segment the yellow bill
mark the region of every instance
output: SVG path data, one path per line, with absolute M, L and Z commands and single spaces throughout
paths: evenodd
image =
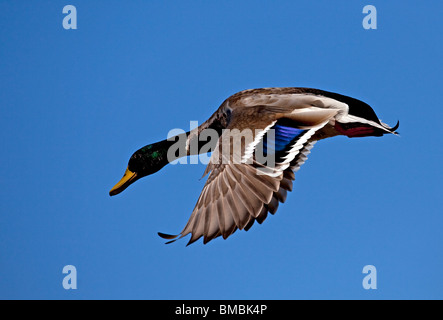
M 109 192 L 110 196 L 113 196 L 120 193 L 124 190 L 131 184 L 138 179 L 137 173 L 132 172 L 128 169 L 127 168 L 124 175 L 122 178 Z

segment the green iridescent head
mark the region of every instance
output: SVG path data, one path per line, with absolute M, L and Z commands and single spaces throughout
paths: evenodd
M 128 169 L 133 172 L 137 173 L 138 176 L 143 177 L 154 173 L 161 169 L 168 162 L 165 162 L 167 155 L 167 149 L 164 148 L 165 146 L 163 142 L 158 143 L 150 144 L 136 151 L 131 157 L 128 163 Z
M 123 191 L 131 184 L 141 178 L 152 174 L 158 171 L 168 163 L 167 154 L 168 149 L 171 144 L 169 141 L 165 140 L 152 144 L 148 145 L 136 151 L 129 160 L 127 169 L 122 179 L 114 186 L 110 192 L 111 197 Z

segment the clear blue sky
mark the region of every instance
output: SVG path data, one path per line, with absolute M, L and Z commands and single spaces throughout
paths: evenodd
M 77 299 L 386 299 L 443 298 L 442 144 L 441 134 L 442 104 L 442 2 L 432 1 L 199 1 L 0 1 L 0 159 L 0 298 Z M 384 121 L 392 125 L 399 119 L 401 137 L 349 139 L 341 137 L 319 142 L 296 177 L 293 191 L 277 213 L 247 232 L 239 231 L 227 240 L 218 239 L 205 246 L 199 242 L 185 248 L 186 239 L 167 246 L 156 232 L 178 233 L 184 226 L 204 185 L 202 164 L 171 166 L 134 184 L 122 194 L 112 198 L 107 194 L 123 173 L 130 155 L 141 146 L 164 139 L 171 128 L 188 129 L 190 120 L 202 122 L 207 119 L 227 96 L 244 89 L 274 86 L 304 86 L 333 91 L 359 98 L 370 104 Z M 62 286 L 64 265 L 75 265 L 78 273 L 78 290 L 65 290 Z M 378 30 L 363 30 L 363 7 L 368 4 L 376 5 Z M 64 30 L 62 8 L 68 4 L 76 5 L 78 30 Z M 362 286 L 364 265 L 377 267 L 377 290 L 365 290 Z

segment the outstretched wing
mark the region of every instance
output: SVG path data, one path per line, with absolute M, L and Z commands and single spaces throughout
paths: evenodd
M 188 245 L 203 237 L 203 242 L 206 243 L 215 238 L 221 236 L 226 239 L 238 229 L 249 230 L 255 221 L 262 223 L 269 213 L 274 214 L 277 210 L 279 203 L 286 200 L 287 191 L 291 191 L 294 174 L 305 161 L 315 142 L 313 135 L 327 124 L 329 120 L 309 126 L 300 126 L 300 122 L 286 118 L 282 118 L 273 122 L 262 131 L 255 134 L 255 139 L 242 152 L 242 163 L 217 161 L 223 158 L 215 151 L 207 168 L 210 174 L 202 191 L 195 207 L 184 229 L 178 235 L 158 234 L 171 242 L 191 234 Z M 271 166 L 268 162 L 258 161 L 257 152 L 260 147 L 265 156 L 273 156 L 274 161 Z M 219 144 L 224 140 L 220 137 Z

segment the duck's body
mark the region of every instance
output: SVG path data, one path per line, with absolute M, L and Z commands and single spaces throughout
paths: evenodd
M 210 173 L 202 192 L 187 224 L 179 235 L 174 236 L 158 233 L 161 237 L 172 240 L 192 234 L 189 244 L 204 236 L 204 244 L 221 235 L 225 239 L 238 229 L 248 230 L 255 221 L 261 223 L 266 219 L 268 212 L 274 215 L 280 202 L 285 202 L 287 191 L 291 191 L 294 174 L 306 160 L 311 148 L 318 140 L 339 135 L 345 135 L 349 137 L 380 136 L 389 133 L 394 133 L 398 126 L 391 128 L 380 121 L 370 106 L 359 100 L 331 92 L 307 88 L 266 88 L 247 90 L 237 93 L 226 99 L 215 113 L 197 129 L 180 136 L 174 141 L 165 140 L 145 147 L 137 151 L 130 159 L 127 172 L 123 178 L 111 191 L 111 195 L 119 193 L 135 180 L 160 170 L 163 166 L 181 156 L 207 152 L 209 148 L 203 148 L 201 138 L 211 131 L 219 135 L 205 174 Z M 180 138 L 184 141 L 178 155 L 167 151 Z

